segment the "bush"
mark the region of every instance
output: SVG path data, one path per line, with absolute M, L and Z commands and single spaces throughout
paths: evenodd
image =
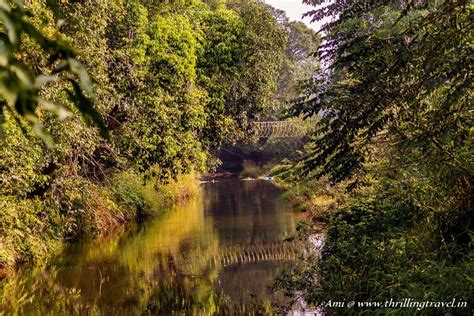
M 149 179 L 145 182 L 142 176 L 130 170 L 114 174 L 111 182 L 113 191 L 122 205 L 132 211 L 139 218 L 144 216 L 155 215 L 159 214 L 163 207 L 176 202 L 184 200 L 191 196 L 195 195 L 199 191 L 199 187 L 196 175 L 193 173 L 185 175 L 178 175 L 176 179 L 172 179 L 165 184 L 161 184 L 154 179 Z
M 465 301 L 472 306 L 474 285 L 472 279 L 474 272 L 474 258 L 469 245 L 467 249 L 453 243 L 437 245 L 435 235 L 430 233 L 425 213 L 418 208 L 405 202 L 394 196 L 377 196 L 362 197 L 335 211 L 331 219 L 321 260 L 309 262 L 304 268 L 294 270 L 288 274 L 285 280 L 280 280 L 279 287 L 300 289 L 305 292 L 305 298 L 308 303 L 318 305 L 322 302 L 335 301 L 383 301 L 387 300 L 402 301 L 407 298 L 417 301 L 450 301 L 454 298 Z M 391 309 L 390 312 L 413 314 L 414 310 L 405 309 Z M 361 309 L 343 310 L 355 314 L 365 312 Z M 385 314 L 388 310 L 378 309 L 370 312 Z M 424 313 L 437 311 L 425 309 Z
M 259 166 L 255 163 L 251 161 L 245 160 L 243 163 L 243 169 L 240 174 L 240 178 L 257 178 L 263 175 L 264 175 L 264 170 Z
M 61 249 L 60 218 L 58 210 L 48 203 L 37 199 L 19 199 L 15 197 L 1 197 L 0 202 L 0 269 L 10 267 L 16 264 L 29 261 L 42 262 L 48 255 Z

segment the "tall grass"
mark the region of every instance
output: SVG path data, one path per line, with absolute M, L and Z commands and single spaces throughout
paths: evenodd
M 253 178 L 255 179 L 259 177 L 264 175 L 265 173 L 264 169 L 254 162 L 249 160 L 244 160 L 243 165 L 243 169 L 240 174 L 240 178 Z

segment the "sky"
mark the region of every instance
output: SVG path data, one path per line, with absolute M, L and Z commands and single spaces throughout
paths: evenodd
M 318 31 L 320 27 L 320 23 L 310 23 L 310 18 L 303 19 L 302 16 L 305 13 L 311 10 L 314 10 L 314 7 L 302 4 L 302 0 L 265 0 L 265 4 L 266 3 L 276 8 L 286 11 L 287 15 L 292 22 L 294 20 L 303 22 L 316 31 Z

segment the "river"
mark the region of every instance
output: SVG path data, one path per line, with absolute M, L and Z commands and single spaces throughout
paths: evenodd
M 281 269 L 298 255 L 293 244 L 283 241 L 295 233 L 296 218 L 288 204 L 280 198 L 283 191 L 267 180 L 244 181 L 235 179 L 224 179 L 220 181 L 203 183 L 201 194 L 182 204 L 172 207 L 161 216 L 113 237 L 72 245 L 63 253 L 49 262 L 45 268 L 24 268 L 10 284 L 19 309 L 23 314 L 53 315 L 60 314 L 107 315 L 240 314 L 267 314 L 275 311 L 274 304 L 285 304 L 285 299 L 280 293 L 271 293 L 268 288 Z

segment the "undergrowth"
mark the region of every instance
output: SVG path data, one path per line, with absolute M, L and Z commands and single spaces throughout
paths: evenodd
M 142 176 L 132 171 L 122 171 L 112 175 L 108 181 L 95 183 L 80 177 L 69 177 L 61 180 L 46 194 L 46 198 L 20 198 L 13 196 L 0 196 L 0 269 L 5 271 L 21 263 L 43 263 L 50 255 L 60 251 L 65 242 L 88 238 L 96 238 L 107 234 L 127 224 L 141 219 L 145 217 L 158 215 L 168 205 L 181 201 L 194 194 L 199 190 L 195 174 L 181 175 L 165 184 L 158 184 L 154 181 L 144 181 Z
M 243 163 L 243 169 L 240 173 L 239 177 L 242 178 L 257 178 L 264 175 L 265 174 L 265 170 L 255 162 L 249 160 L 245 160 Z
M 294 266 L 281 275 L 276 282 L 274 288 L 281 289 L 294 298 L 295 291 L 304 296 L 306 302 L 313 306 L 322 306 L 327 313 L 362 314 L 368 315 L 392 313 L 398 315 L 433 314 L 468 315 L 474 303 L 474 258 L 472 250 L 472 230 L 470 234 L 470 242 L 463 244 L 456 243 L 454 239 L 442 238 L 438 232 L 443 225 L 443 218 L 411 204 L 409 200 L 387 191 L 382 194 L 372 188 L 372 192 L 359 193 L 352 198 L 324 185 L 324 181 L 314 182 L 308 181 L 298 186 L 290 186 L 287 194 L 298 203 L 305 200 L 303 208 L 311 214 L 306 226 L 315 225 L 322 222 L 326 223 L 325 245 L 320 259 L 311 259 Z M 451 302 L 453 300 L 467 304 L 467 308 L 453 308 L 449 309 L 429 308 L 420 309 L 412 308 L 353 308 L 328 306 L 328 302 L 358 302 L 391 301 L 401 301 L 408 299 L 415 301 Z M 312 229 L 308 228 L 306 234 L 312 234 Z

